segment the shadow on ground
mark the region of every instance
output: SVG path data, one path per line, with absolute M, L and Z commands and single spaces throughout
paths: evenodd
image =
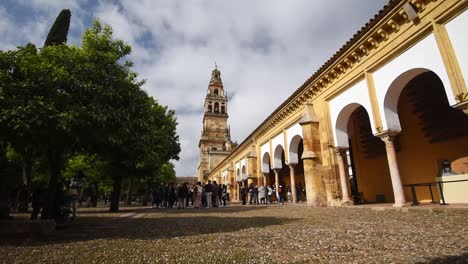
M 464 263 L 468 263 L 468 252 L 460 255 L 453 255 L 428 259 L 426 263 L 426 260 L 424 263 L 438 264 L 447 263 L 456 264 L 460 263 L 460 264 Z
M 99 239 L 116 239 L 120 238 L 129 239 L 149 240 L 205 234 L 212 234 L 222 232 L 248 232 L 244 229 L 255 228 L 260 228 L 271 225 L 282 225 L 295 220 L 286 218 L 274 217 L 232 217 L 228 213 L 253 210 L 257 208 L 243 207 L 226 207 L 228 208 L 206 209 L 187 209 L 183 210 L 171 209 L 147 209 L 143 210 L 137 209 L 141 214 L 136 215 L 137 218 L 130 217 L 108 216 L 104 217 L 86 216 L 79 217 L 70 225 L 59 228 L 53 233 L 47 236 L 43 236 L 19 235 L 6 237 L 0 241 L 0 246 L 10 245 L 19 246 L 33 246 L 60 243 L 71 243 Z M 205 215 L 215 213 L 221 214 L 218 216 Z M 170 216 L 173 214 L 186 214 L 178 216 Z M 132 213 L 136 210 L 128 210 Z M 189 213 L 198 213 L 193 215 Z

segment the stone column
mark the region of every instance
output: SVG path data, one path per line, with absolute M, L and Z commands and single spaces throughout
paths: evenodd
M 310 206 L 318 207 L 323 205 L 321 197 L 323 188 L 322 187 L 320 163 L 320 150 L 321 152 L 320 143 L 319 119 L 315 113 L 312 104 L 306 103 L 304 113 L 299 123 L 302 127 L 303 141 L 304 151 L 302 155 L 303 162 L 307 203 Z
M 279 175 L 280 169 L 275 168 L 274 170 L 273 168 L 275 175 L 275 187 L 276 197 L 278 200 L 279 195 L 278 191 L 279 181 Z
M 266 181 L 266 177 L 267 173 L 263 173 L 263 185 L 266 186 L 267 182 Z
M 290 170 L 290 174 L 291 188 L 293 203 L 296 203 L 297 197 L 296 187 L 295 178 L 295 173 L 294 168 L 296 164 L 289 164 Z
M 392 184 L 394 195 L 395 202 L 394 207 L 403 207 L 406 203 L 403 187 L 396 157 L 396 154 L 394 144 L 397 134 L 389 132 L 385 132 L 378 135 L 385 144 L 389 168 Z
M 344 205 L 353 204 L 353 202 L 350 198 L 348 190 L 348 178 L 349 180 L 348 167 L 347 156 L 346 151 L 347 153 L 347 148 L 343 148 L 336 147 L 334 150 L 337 156 L 339 169 L 340 179 L 341 188 L 342 192 L 342 202 Z

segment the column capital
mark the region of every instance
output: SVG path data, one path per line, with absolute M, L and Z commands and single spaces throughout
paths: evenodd
M 400 133 L 401 132 L 387 130 L 376 134 L 374 135 L 378 137 L 384 142 L 384 143 L 389 144 L 394 142 L 396 138 Z
M 291 168 L 293 168 L 299 163 L 288 163 L 287 165 Z

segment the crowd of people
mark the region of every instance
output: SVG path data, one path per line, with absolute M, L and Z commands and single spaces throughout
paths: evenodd
M 190 206 L 194 208 L 209 208 L 225 206 L 229 203 L 230 199 L 226 184 L 218 185 L 216 181 L 211 182 L 210 179 L 205 185 L 200 182 L 193 183 L 192 185 L 186 182 L 178 185 L 170 184 L 163 184 L 157 185 L 152 188 L 152 208 L 174 208 L 183 209 Z
M 252 183 L 247 187 L 243 184 L 240 188 L 240 198 L 243 205 L 246 205 L 248 200 L 250 205 L 269 204 L 274 203 L 273 198 L 275 198 L 275 202 L 282 205 L 286 201 L 292 202 L 293 199 L 291 190 L 289 186 L 286 187 L 286 189 L 280 184 L 276 189 L 276 185 L 263 185 L 259 186 Z M 296 202 L 301 202 L 303 197 L 305 197 L 305 190 L 299 182 L 295 187 L 296 189 Z

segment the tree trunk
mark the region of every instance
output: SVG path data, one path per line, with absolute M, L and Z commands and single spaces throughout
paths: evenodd
M 6 180 L 7 175 L 0 172 L 0 219 L 8 219 L 9 217 L 10 210 L 8 204 L 8 191 Z
M 113 180 L 113 190 L 111 194 L 111 200 L 109 212 L 117 212 L 119 209 L 120 196 L 121 188 L 121 176 L 115 176 Z
M 18 203 L 18 208 L 19 212 L 27 212 L 28 210 L 28 206 L 30 194 L 30 186 L 32 170 L 32 163 L 29 158 L 25 158 L 23 161 L 23 172 L 21 180 L 21 186 L 19 191 L 18 200 L 17 205 Z
M 133 172 L 129 177 L 128 189 L 126 197 L 126 203 L 127 205 L 131 205 L 131 192 L 133 187 L 134 177 Z
M 44 219 L 52 219 L 56 216 L 55 207 L 56 193 L 59 181 L 61 177 L 61 154 L 57 151 L 52 150 L 48 150 L 47 157 L 48 155 L 48 160 L 50 172 L 50 178 L 48 190 L 48 198 L 45 205 L 41 218 Z

